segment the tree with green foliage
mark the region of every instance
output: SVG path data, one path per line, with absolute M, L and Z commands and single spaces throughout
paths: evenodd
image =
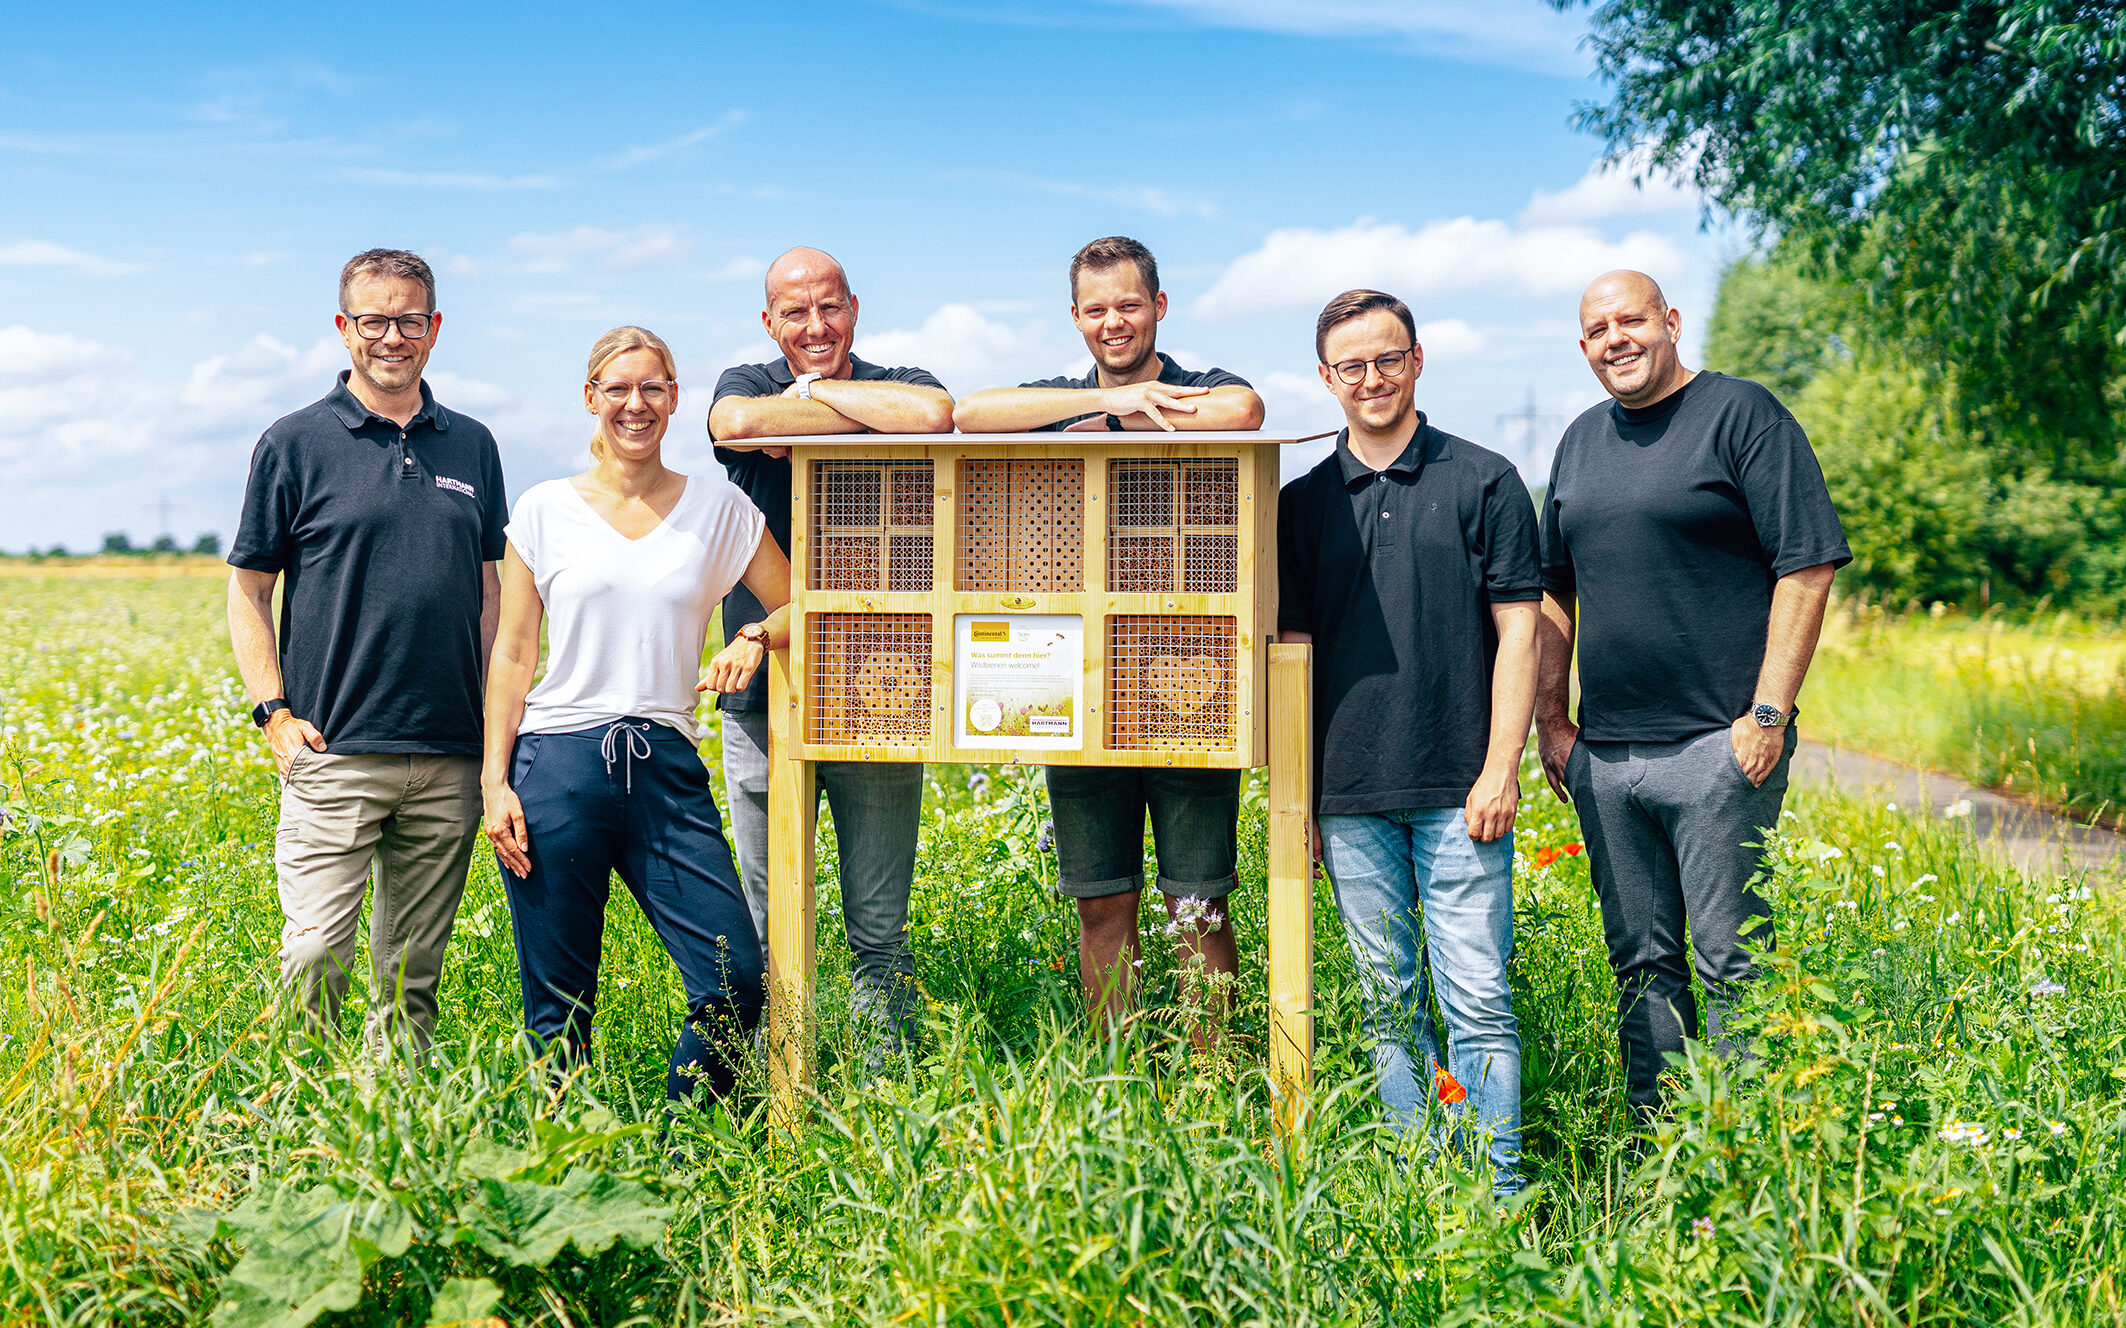
M 2109 471 L 2119 442 L 2119 380 L 2126 339 L 2126 5 L 2119 0 L 1814 0 L 1604 0 L 1591 15 L 1591 46 L 1614 97 L 1579 114 L 1615 151 L 1646 150 L 1653 168 L 1687 176 L 1717 205 L 1753 223 L 1819 268 L 1851 276 L 1871 297 L 1872 315 L 1959 371 L 1958 405 L 1968 421 L 2058 471 Z M 1562 10 L 1583 0 L 1552 0 Z

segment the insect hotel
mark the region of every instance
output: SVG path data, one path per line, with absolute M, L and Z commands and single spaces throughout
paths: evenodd
M 1309 647 L 1274 645 L 1277 573 L 1275 528 L 1280 446 L 1296 439 L 1263 433 L 1046 433 L 1021 434 L 855 435 L 790 439 L 793 474 L 791 647 L 771 657 L 769 988 L 773 1091 L 786 1120 L 813 1076 L 815 761 L 1270 767 L 1269 967 L 1272 1066 L 1295 1124 L 1312 1058 L 1312 891 L 1306 829 L 1309 745 Z

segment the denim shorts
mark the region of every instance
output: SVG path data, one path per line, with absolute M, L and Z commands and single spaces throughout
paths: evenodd
M 1235 883 L 1240 771 L 1133 767 L 1051 767 L 1046 772 L 1059 864 L 1059 891 L 1070 898 L 1097 898 L 1144 889 L 1144 823 L 1149 811 L 1157 855 L 1157 884 L 1162 893 L 1179 898 L 1217 899 L 1230 895 Z

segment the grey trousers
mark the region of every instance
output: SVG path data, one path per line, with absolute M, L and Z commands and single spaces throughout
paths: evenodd
M 281 979 L 298 990 L 314 1027 L 333 1029 L 349 982 L 362 905 L 374 879 L 370 924 L 372 1006 L 365 1020 L 365 1041 L 380 1054 L 388 1032 L 402 1024 L 416 1049 L 427 1048 L 438 1011 L 437 989 L 445 951 L 463 893 L 481 817 L 480 759 L 468 756 L 321 753 L 300 748 L 282 784 L 276 844 L 278 887 L 284 918 L 280 956 Z
M 912 1036 L 919 1021 L 912 950 L 907 936 L 925 767 L 913 763 L 821 762 L 816 765 L 818 791 L 825 795 L 836 830 L 844 921 L 855 962 L 852 1002 L 858 1016 L 902 1039 Z M 723 711 L 722 716 L 723 763 L 732 834 L 743 886 L 764 954 L 767 942 L 767 715 L 758 711 Z
M 1779 821 L 1797 732 L 1789 725 L 1782 754 L 1762 786 L 1752 786 L 1737 763 L 1727 729 L 1674 743 L 1578 742 L 1569 756 L 1565 772 L 1580 820 L 1618 992 L 1619 1029 L 1629 1102 L 1642 1122 L 1659 1110 L 1665 1057 L 1699 1032 L 1686 946 L 1708 995 L 1705 1037 L 1731 1053 L 1724 1026 L 1755 967 L 1752 950 L 1772 946 L 1771 907 L 1751 883 L 1763 867 L 1765 831 Z

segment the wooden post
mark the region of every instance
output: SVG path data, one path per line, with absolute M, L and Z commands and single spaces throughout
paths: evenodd
M 816 826 L 815 769 L 813 763 L 795 758 L 794 729 L 797 697 L 793 693 L 788 649 L 769 654 L 768 915 L 768 1004 L 772 1114 L 777 1127 L 794 1133 L 799 1123 L 801 1098 L 813 1088 L 815 1044 L 815 891 L 814 850 Z
M 1309 832 L 1311 805 L 1311 645 L 1273 644 L 1269 650 L 1268 707 L 1269 824 L 1268 837 L 1268 982 L 1271 1076 L 1281 1099 L 1277 1122 L 1288 1139 L 1297 1135 L 1304 1123 L 1310 1089 L 1313 1042 L 1313 876 Z

